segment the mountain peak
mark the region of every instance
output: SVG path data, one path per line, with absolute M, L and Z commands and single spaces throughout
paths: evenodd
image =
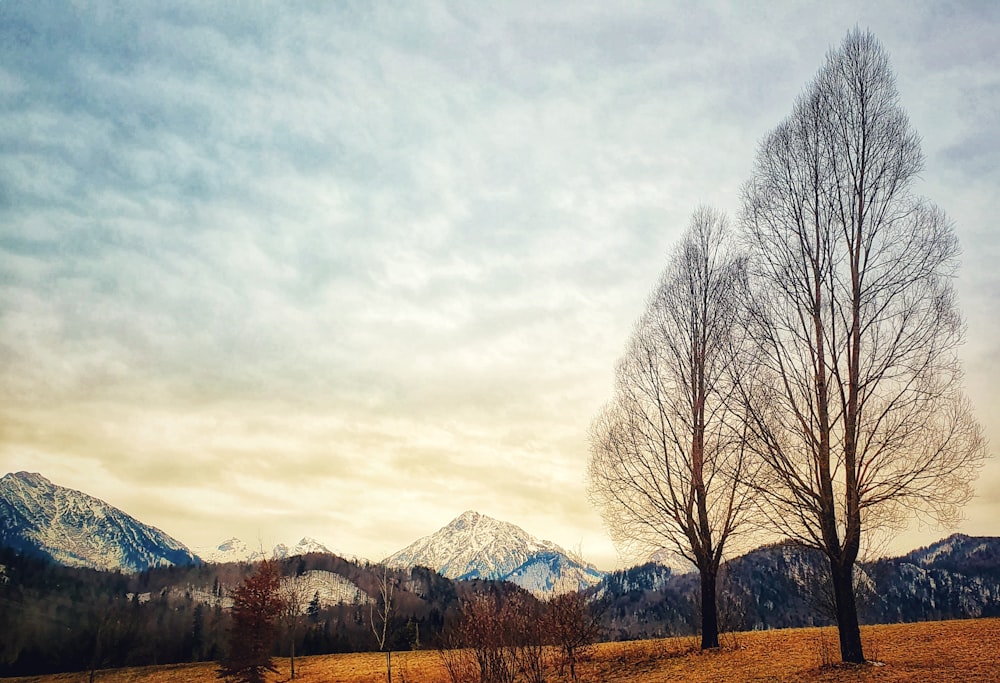
M 468 525 L 475 525 L 483 517 L 478 512 L 471 510 L 467 510 L 450 522 L 448 526 L 453 526 L 461 528 L 461 526 Z
M 26 471 L 20 471 L 18 472 L 9 474 L 4 477 L 5 480 L 9 477 L 35 487 L 51 487 L 52 483 L 46 478 L 40 474 Z
M 433 534 L 422 538 L 384 560 L 387 565 L 398 567 L 426 566 L 448 578 L 462 580 L 474 579 L 501 580 L 509 579 L 535 592 L 543 593 L 578 588 L 580 583 L 562 579 L 563 570 L 571 571 L 587 585 L 595 583 L 603 574 L 594 568 L 573 562 L 567 552 L 552 542 L 538 539 L 516 525 L 492 518 L 472 510 L 467 510 Z

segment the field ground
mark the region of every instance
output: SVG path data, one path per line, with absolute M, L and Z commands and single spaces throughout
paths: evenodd
M 696 650 L 698 640 L 681 638 L 623 643 L 606 643 L 596 646 L 578 670 L 580 680 L 591 683 L 604 682 L 764 682 L 818 681 L 828 683 L 923 681 L 944 683 L 1000 681 L 1000 618 L 861 627 L 867 656 L 876 663 L 859 666 L 830 664 L 840 659 L 835 629 L 794 629 L 726 635 L 721 650 L 702 654 Z M 297 680 L 303 683 L 383 683 L 386 679 L 384 654 L 368 653 L 296 658 Z M 103 683 L 183 683 L 216 681 L 214 663 L 100 671 L 95 679 Z M 393 680 L 400 683 L 435 683 L 448 681 L 439 656 L 434 650 L 393 654 Z M 3 680 L 24 683 L 81 683 L 89 680 L 88 674 L 63 674 Z M 276 658 L 279 674 L 268 679 L 276 683 L 289 681 L 289 660 Z M 549 679 L 554 682 L 568 681 L 568 675 L 560 676 L 554 672 Z

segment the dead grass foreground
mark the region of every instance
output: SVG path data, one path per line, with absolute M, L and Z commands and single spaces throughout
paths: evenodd
M 608 682 L 656 683 L 669 681 L 702 682 L 769 682 L 817 681 L 827 683 L 930 681 L 934 683 L 1000 682 L 1000 618 L 861 627 L 867 656 L 877 663 L 850 667 L 831 663 L 839 659 L 836 629 L 792 629 L 729 635 L 719 652 L 698 653 L 696 640 L 679 638 L 598 645 L 579 669 L 580 679 L 589 683 Z M 385 654 L 366 653 L 296 658 L 297 680 L 303 683 L 385 683 Z M 214 663 L 100 671 L 95 679 L 103 683 L 208 683 L 216 680 Z M 448 681 L 439 656 L 434 650 L 393 654 L 393 681 L 400 683 L 436 683 Z M 78 673 L 2 680 L 24 683 L 84 683 L 90 676 Z M 289 660 L 277 659 L 279 674 L 271 679 L 277 683 L 289 680 Z M 551 681 L 566 681 L 569 677 L 553 674 Z

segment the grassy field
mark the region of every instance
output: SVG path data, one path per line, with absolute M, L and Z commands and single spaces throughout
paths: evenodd
M 935 683 L 1000 682 L 1000 619 L 973 620 L 862 627 L 866 654 L 874 663 L 861 666 L 847 666 L 831 663 L 840 659 L 835 629 L 796 629 L 727 635 L 720 651 L 699 653 L 694 639 L 672 639 L 626 643 L 598 644 L 579 668 L 580 680 L 593 683 L 633 681 L 639 683 L 675 681 L 707 682 L 759 682 L 816 681 L 832 683 L 922 681 Z M 386 679 L 384 653 L 312 656 L 296 659 L 297 681 L 304 683 L 350 682 L 355 683 L 383 683 Z M 215 681 L 215 664 L 197 664 L 100 671 L 95 679 L 104 683 L 190 683 Z M 434 683 L 448 681 L 439 656 L 434 650 L 393 654 L 393 680 L 399 683 Z M 89 680 L 87 674 L 64 674 L 3 680 L 38 683 L 77 683 Z M 289 680 L 289 660 L 277 659 L 279 674 L 268 679 L 277 683 Z M 569 680 L 553 671 L 549 681 Z

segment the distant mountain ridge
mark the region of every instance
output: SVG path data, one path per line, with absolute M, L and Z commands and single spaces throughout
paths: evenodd
M 198 563 L 195 555 L 183 544 L 156 528 L 145 524 L 103 501 L 84 493 L 56 485 L 38 473 L 18 472 L 0 477 L 0 545 L 11 547 L 23 553 L 40 555 L 67 566 L 136 572 L 153 567 Z
M 303 537 L 299 542 L 292 546 L 281 543 L 275 545 L 270 552 L 263 550 L 259 547 L 255 549 L 238 538 L 232 537 L 215 546 L 195 548 L 195 552 L 202 561 L 217 564 L 232 562 L 254 562 L 264 559 L 279 559 L 312 553 L 335 554 L 319 541 L 309 537 Z
M 589 564 L 574 558 L 566 551 L 552 542 L 538 539 L 517 526 L 470 510 L 465 512 L 434 533 L 420 539 L 386 558 L 383 562 L 393 567 L 407 568 L 417 566 L 428 567 L 453 580 L 508 580 L 537 595 L 546 595 L 589 587 L 599 582 L 604 573 Z

